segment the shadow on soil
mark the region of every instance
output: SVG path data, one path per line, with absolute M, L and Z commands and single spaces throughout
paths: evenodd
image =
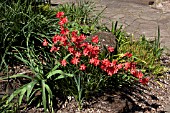
M 111 111 L 115 113 L 126 113 L 143 112 L 147 111 L 151 112 L 153 108 L 154 109 L 158 109 L 158 107 L 162 105 L 154 103 L 150 103 L 149 104 L 148 99 L 153 100 L 160 100 L 154 95 L 152 95 L 146 92 L 149 90 L 145 88 L 145 86 L 140 85 L 136 85 L 134 86 L 127 86 L 120 88 L 117 89 L 113 91 L 114 90 L 107 90 L 97 96 L 95 96 L 95 99 L 89 100 L 90 104 L 84 106 L 85 109 L 89 108 L 93 108 L 102 109 L 102 111 L 106 111 L 107 112 Z M 165 111 L 160 111 L 160 113 L 165 113 Z

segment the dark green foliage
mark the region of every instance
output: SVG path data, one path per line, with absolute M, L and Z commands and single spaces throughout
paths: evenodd
M 15 3 L 16 2 L 11 2 L 11 4 L 9 4 L 6 2 L 1 2 L 0 5 L 0 14 L 1 12 L 0 19 L 0 66 L 0 71 L 6 65 L 7 68 L 7 62 L 10 63 L 9 59 L 14 52 L 12 51 L 12 47 L 19 46 L 26 47 L 26 40 L 29 40 L 30 43 L 34 42 L 37 46 L 40 45 L 41 45 L 41 42 L 40 41 L 36 39 L 36 37 L 40 37 L 39 34 L 47 36 L 52 36 L 56 32 L 58 27 L 57 28 L 56 22 L 57 24 L 57 19 L 51 19 L 51 17 L 55 17 L 55 15 L 51 12 L 53 11 L 43 11 L 39 9 L 36 9 L 35 11 L 35 7 L 30 4 L 27 4 L 27 0 L 23 3 L 19 0 Z

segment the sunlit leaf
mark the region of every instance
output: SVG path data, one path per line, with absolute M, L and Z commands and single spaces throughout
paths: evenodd
M 0 80 L 2 80 L 11 78 L 12 79 L 13 78 L 18 78 L 19 77 L 31 79 L 33 78 L 27 75 L 21 74 L 15 74 L 17 75 L 13 75 L 8 77 L 0 78 Z
M 27 89 L 27 86 L 23 88 L 20 93 L 19 100 L 19 105 L 21 105 L 22 100 L 25 93 Z
M 46 83 L 45 86 L 45 87 L 47 91 L 50 96 L 51 99 L 52 97 L 52 92 L 50 88 Z
M 27 98 L 26 96 L 27 102 L 29 100 L 30 96 L 31 93 L 33 89 L 35 84 L 37 83 L 33 81 L 34 82 L 29 83 L 27 86 Z

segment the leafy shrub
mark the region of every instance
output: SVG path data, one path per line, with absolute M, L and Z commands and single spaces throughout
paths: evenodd
M 8 103 L 15 103 L 16 98 L 18 99 L 18 103 L 17 107 L 23 104 L 31 105 L 34 103 L 39 107 L 44 107 L 44 111 L 54 112 L 54 108 L 56 107 L 56 97 L 67 99 L 68 96 L 74 96 L 80 109 L 82 108 L 84 100 L 88 99 L 91 95 L 103 90 L 103 88 L 110 86 L 120 86 L 124 84 L 135 83 L 138 81 L 145 85 L 148 82 L 149 78 L 141 72 L 155 72 L 146 66 L 146 61 L 150 65 L 154 66 L 157 64 L 151 62 L 155 61 L 159 56 L 156 58 L 150 57 L 155 55 L 160 47 L 156 45 L 153 53 L 153 45 L 143 38 L 139 41 L 131 41 L 131 38 L 127 38 L 125 33 L 121 31 L 121 27 L 117 30 L 117 22 L 113 27 L 111 31 L 117 38 L 117 48 L 109 47 L 105 47 L 105 51 L 100 51 L 100 46 L 98 36 L 95 36 L 91 38 L 85 37 L 99 29 L 97 22 L 99 15 L 92 18 L 90 13 L 92 10 L 87 6 L 80 4 L 78 5 L 80 6 L 72 5 L 59 6 L 57 15 L 54 14 L 55 9 L 50 12 L 43 9 L 37 12 L 33 10 L 31 4 L 23 10 L 21 6 L 15 3 L 10 6 L 0 7 L 5 14 L 1 17 L 3 22 L 1 28 L 1 35 L 6 38 L 1 38 L 3 46 L 3 53 L 1 57 L 4 61 L 0 64 L 3 65 L 11 52 L 16 51 L 12 54 L 26 65 L 25 66 L 31 70 L 31 73 L 21 73 L 0 79 L 15 79 L 20 78 L 25 82 L 7 98 L 6 103 L 2 102 L 4 108 L 10 109 L 12 105 Z M 2 31 L 7 27 L 9 31 Z M 134 47 L 142 50 L 135 50 Z M 53 19 L 54 15 L 58 18 Z M 147 56 L 148 60 L 145 55 L 150 55 L 152 56 Z M 141 53 L 146 51 L 146 54 Z M 159 38 L 156 43 L 158 44 Z M 17 42 L 22 42 L 21 44 Z M 8 13 L 4 12 L 8 11 Z
M 78 34 L 76 30 L 72 31 L 68 31 L 68 19 L 64 16 L 64 12 L 58 12 L 56 16 L 59 19 L 58 23 L 60 27 L 60 32 L 55 35 L 51 40 L 45 38 L 43 41 L 44 50 L 37 54 L 34 46 L 28 42 L 27 48 L 25 48 L 26 52 L 21 53 L 16 47 L 15 49 L 19 54 L 14 55 L 22 61 L 29 67 L 33 74 L 33 76 L 29 76 L 24 74 L 18 74 L 2 79 L 15 78 L 19 78 L 17 77 L 26 78 L 28 82 L 13 92 L 9 97 L 6 103 L 9 104 L 15 97 L 19 96 L 18 100 L 19 105 L 21 105 L 23 99 L 29 105 L 40 97 L 37 105 L 43 105 L 45 112 L 49 111 L 54 112 L 54 106 L 53 102 L 56 97 L 62 94 L 65 98 L 70 95 L 75 97 L 78 103 L 79 108 L 82 109 L 82 103 L 84 99 L 88 99 L 89 95 L 99 91 L 104 87 L 109 79 L 119 79 L 117 84 L 123 84 L 125 80 L 128 83 L 133 83 L 138 80 L 143 84 L 147 84 L 148 80 L 138 68 L 137 70 L 136 64 L 132 58 L 132 54 L 128 52 L 124 54 L 111 54 L 114 52 L 114 48 L 109 46 L 106 50 L 107 52 L 100 51 L 100 48 L 98 36 L 95 36 L 90 39 L 89 38 L 90 42 L 86 40 L 86 36 L 82 34 Z M 37 92 L 40 95 L 35 96 Z

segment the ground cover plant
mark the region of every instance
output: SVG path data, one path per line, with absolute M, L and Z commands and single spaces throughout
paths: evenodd
M 117 29 L 117 25 L 118 23 L 117 21 L 114 25 L 113 23 L 112 32 L 117 36 L 118 46 L 117 50 L 119 53 L 126 52 L 127 50 L 133 54 L 133 57 L 136 62 L 138 62 L 138 66 L 140 66 L 141 70 L 146 74 L 150 74 L 150 76 L 157 76 L 162 74 L 165 72 L 164 67 L 165 66 L 162 66 L 160 62 L 161 62 L 160 59 L 163 52 L 163 48 L 160 47 L 160 30 L 158 25 L 158 34 L 156 38 L 155 36 L 155 40 L 150 41 L 146 39 L 146 37 L 142 35 L 138 38 L 140 39 L 136 39 L 132 36 L 128 36 L 126 33 L 122 32 L 121 31 L 122 27 L 121 27 Z
M 59 12 L 52 12 L 49 19 L 41 14 L 36 15 L 36 18 L 30 17 L 31 20 L 25 25 L 18 30 L 19 37 L 23 37 L 25 39 L 19 39 L 13 36 L 15 33 L 9 34 L 10 38 L 24 43 L 23 45 L 13 44 L 11 49 L 16 52 L 12 55 L 17 59 L 15 61 L 23 64 L 29 72 L 16 73 L 16 74 L 5 77 L 1 77 L 1 80 L 7 80 L 12 79 L 15 81 L 19 80 L 22 83 L 8 96 L 2 98 L 1 104 L 2 112 L 16 111 L 21 109 L 25 109 L 31 106 L 35 106 L 38 108 L 43 108 L 44 112 L 55 112 L 61 103 L 60 101 L 68 99 L 68 97 L 73 96 L 77 102 L 79 109 L 82 109 L 84 101 L 88 100 L 91 96 L 96 94 L 109 86 L 113 87 L 120 87 L 123 85 L 134 85 L 139 82 L 145 85 L 149 80 L 149 74 L 146 74 L 148 68 L 144 62 L 147 62 L 152 59 L 156 60 L 160 57 L 148 59 L 148 57 L 143 58 L 142 54 L 135 50 L 131 49 L 126 50 L 131 45 L 135 46 L 139 43 L 147 43 L 142 45 L 149 46 L 149 42 L 147 40 L 135 42 L 131 42 L 121 30 L 116 28 L 117 23 L 113 25 L 111 32 L 117 37 L 117 46 L 115 49 L 111 46 L 107 47 L 106 46 L 102 52 L 98 36 L 94 36 L 90 38 L 86 36 L 98 30 L 97 23 L 90 22 L 88 15 L 89 11 L 85 8 L 83 8 L 83 3 L 81 7 L 72 5 L 59 8 Z M 153 48 L 149 51 L 147 47 L 139 46 L 143 51 L 152 52 Z M 36 19 L 40 19 L 42 23 L 37 23 Z M 9 53 L 8 46 L 3 46 Z M 151 68 L 149 72 L 155 72 Z M 85 27 L 86 25 L 88 29 L 84 31 Z M 93 25 L 94 29 L 88 27 Z M 85 17 L 82 16 L 86 13 Z M 73 11 L 70 14 L 69 11 Z M 20 30 L 22 31 L 20 36 Z M 155 67 L 155 64 L 151 65 Z

